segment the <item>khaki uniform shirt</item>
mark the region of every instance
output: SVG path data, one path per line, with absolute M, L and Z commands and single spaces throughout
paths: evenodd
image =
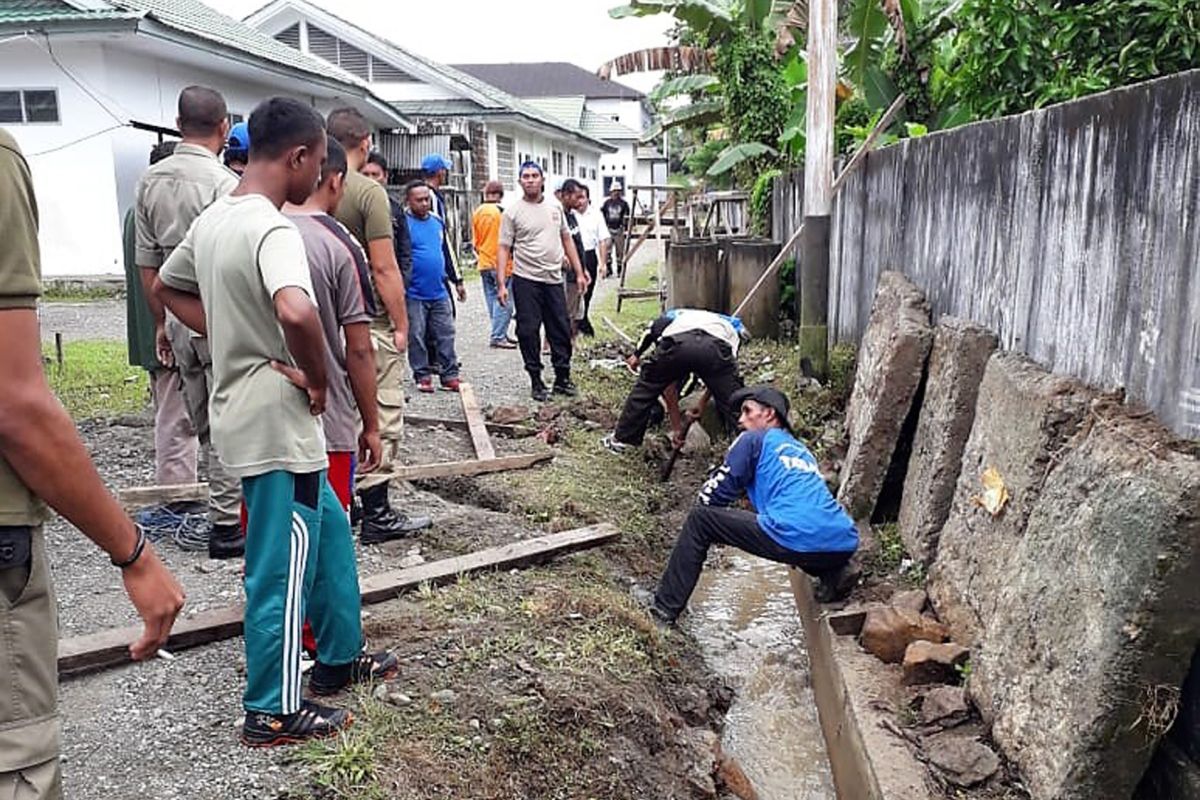
M 508 247 L 512 254 L 514 275 L 531 280 L 547 283 L 562 283 L 565 254 L 562 239 L 563 233 L 569 233 L 563 209 L 553 200 L 544 198 L 539 202 L 531 202 L 522 197 L 504 210 L 501 221 L 500 245 Z
M 160 270 L 160 279 L 169 287 L 199 295 L 207 317 L 214 381 L 210 403 L 211 437 L 229 474 L 246 478 L 278 470 L 301 474 L 326 468 L 326 445 L 319 419 L 310 414 L 307 394 L 270 366 L 271 360 L 294 364 L 275 314 L 273 298 L 284 287 L 297 287 L 314 297 L 304 244 L 295 225 L 261 194 L 221 197 L 203 212 Z
M 216 155 L 206 148 L 191 143 L 180 143 L 171 156 L 150 167 L 139 181 L 136 191 L 136 262 L 139 267 L 159 268 L 182 241 L 193 221 L 218 198 L 229 193 L 238 183 L 237 175 L 220 163 Z
M 54 792 L 54 759 L 59 753 L 60 724 L 57 712 L 57 626 L 50 575 L 40 526 L 48 514 L 45 506 L 25 485 L 0 455 L 0 527 L 29 528 L 30 555 L 27 564 L 0 569 L 0 773 L 23 771 L 33 774 L 47 773 L 51 779 L 44 789 Z M 0 314 L 17 309 L 35 309 L 40 290 L 40 257 L 37 238 L 38 213 L 30 171 L 13 137 L 0 129 L 0 252 Z M 22 531 L 8 531 L 17 541 Z

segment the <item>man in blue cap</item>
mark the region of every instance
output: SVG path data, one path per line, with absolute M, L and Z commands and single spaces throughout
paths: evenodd
M 227 167 L 240 176 L 244 171 L 249 159 L 250 138 L 248 124 L 244 122 L 238 122 L 230 130 L 224 155 L 224 162 Z
M 756 386 L 738 390 L 731 399 L 740 409 L 739 423 L 743 432 L 730 447 L 721 466 L 712 473 L 699 492 L 698 501 L 686 519 L 654 596 L 637 591 L 656 623 L 671 625 L 684 609 L 702 571 L 709 547 L 716 543 L 732 546 L 757 556 L 797 567 L 817 579 L 816 599 L 826 603 L 845 596 L 853 586 L 857 574 L 849 563 L 858 546 L 858 532 L 853 522 L 831 494 L 812 454 L 792 433 L 788 419 L 789 402 L 784 394 L 769 386 Z M 745 496 L 755 510 L 749 512 L 735 506 Z
M 434 201 L 433 213 L 443 222 L 442 248 L 445 266 L 447 284 L 455 286 L 459 301 L 466 301 L 465 285 L 457 269 L 457 264 L 450 246 L 448 230 L 449 222 L 447 215 L 446 203 L 441 189 L 447 182 L 452 165 L 448 159 L 440 154 L 435 153 L 424 156 L 421 167 L 425 183 L 430 187 Z

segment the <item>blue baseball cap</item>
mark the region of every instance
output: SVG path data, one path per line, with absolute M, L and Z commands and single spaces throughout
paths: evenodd
M 421 165 L 421 170 L 427 174 L 433 174 L 442 170 L 452 170 L 452 165 L 448 159 L 438 153 L 427 154 L 422 160 Z
M 238 122 L 231 128 L 227 142 L 227 150 L 230 155 L 237 156 L 242 156 L 244 161 L 248 155 L 250 144 L 250 136 L 247 122 Z

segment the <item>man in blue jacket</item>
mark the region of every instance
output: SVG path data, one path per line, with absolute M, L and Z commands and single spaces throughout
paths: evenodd
M 858 533 L 852 520 L 829 492 L 813 455 L 792 434 L 787 420 L 789 404 L 785 395 L 768 385 L 740 389 L 731 399 L 741 409 L 739 423 L 744 432 L 732 443 L 723 463 L 702 486 L 696 507 L 688 514 L 649 610 L 658 623 L 672 624 L 685 607 L 699 577 L 711 544 L 728 544 L 766 559 L 795 566 L 818 579 L 817 599 L 828 602 L 849 591 L 849 563 L 858 545 Z M 746 495 L 755 511 L 740 510 L 731 506 Z

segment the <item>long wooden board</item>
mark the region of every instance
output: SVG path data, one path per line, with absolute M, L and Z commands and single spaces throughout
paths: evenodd
M 388 572 L 362 579 L 360 585 L 363 604 L 371 604 L 389 600 L 424 583 L 439 585 L 455 580 L 459 575 L 520 567 L 541 563 L 555 556 L 604 545 L 617 539 L 620 534 L 614 526 L 606 523 L 529 539 L 464 555 Z M 130 626 L 59 640 L 58 666 L 60 674 L 66 676 L 122 665 L 130 661 L 128 646 L 141 635 L 141 626 Z M 242 632 L 243 605 L 237 605 L 200 613 L 177 623 L 165 647 L 166 651 L 173 652 L 239 636 Z
M 404 418 L 405 424 L 421 427 L 434 427 L 441 426 L 458 430 L 469 430 L 466 419 L 456 419 L 406 414 Z M 537 428 L 525 425 L 496 423 L 488 421 L 485 425 L 489 433 L 515 438 L 526 438 L 534 435 L 538 432 Z
M 466 382 L 461 382 L 459 389 L 460 397 L 470 436 L 477 458 L 481 460 L 496 459 L 496 454 L 488 433 L 482 411 L 480 407 L 472 386 Z
M 549 452 L 528 454 L 518 454 L 487 459 L 476 459 L 405 466 L 398 468 L 391 473 L 391 479 L 416 480 L 455 476 L 470 476 L 530 467 L 553 458 L 553 454 Z M 182 485 L 137 487 L 118 490 L 118 501 L 127 509 L 163 503 L 185 501 L 208 502 L 208 483 Z

